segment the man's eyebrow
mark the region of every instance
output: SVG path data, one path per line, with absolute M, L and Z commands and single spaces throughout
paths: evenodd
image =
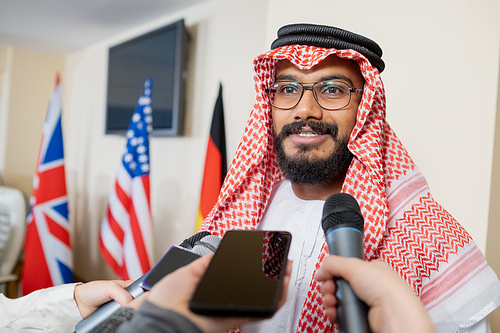
M 350 78 L 345 75 L 341 74 L 330 74 L 325 76 L 321 77 L 319 81 L 338 80 L 345 81 L 350 87 L 354 87 L 354 84 Z M 287 74 L 283 74 L 276 77 L 276 81 L 297 81 L 297 77 L 294 75 Z M 311 82 L 306 82 L 309 83 L 313 83 Z
M 276 77 L 276 81 L 297 81 L 297 80 L 296 76 L 287 74 L 283 74 Z
M 354 87 L 354 84 L 350 78 L 344 75 L 340 74 L 330 74 L 332 75 L 328 75 L 321 78 L 322 81 L 335 80 L 339 80 L 347 82 L 350 87 Z

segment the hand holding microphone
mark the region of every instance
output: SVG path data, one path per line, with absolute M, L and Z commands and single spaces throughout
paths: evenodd
M 196 234 L 183 241 L 179 247 L 173 246 L 164 256 L 156 266 L 132 283 L 125 289 L 135 298 L 143 294 L 146 288 L 152 287 L 155 283 L 168 274 L 183 266 L 188 264 L 200 256 L 215 252 L 221 240 L 219 237 L 212 235 L 208 232 L 204 231 Z M 78 323 L 75 327 L 75 333 L 86 333 L 90 332 L 109 317 L 120 308 L 120 304 L 115 301 L 109 301 L 101 306 L 89 316 Z
M 324 305 L 328 319 L 332 322 L 338 322 L 340 332 L 369 332 L 365 326 L 367 318 L 373 333 L 430 333 L 435 331 L 431 321 L 419 299 L 411 289 L 385 262 L 376 260 L 368 262 L 363 260 L 362 241 L 363 219 L 356 200 L 348 194 L 340 193 L 332 196 L 325 202 L 323 218 L 323 225 L 329 249 L 331 255 L 325 259 L 320 270 L 315 274 L 315 279 L 322 283 L 321 289 Z M 346 303 L 345 293 L 356 292 L 350 298 L 355 297 L 354 301 L 356 308 Z M 368 315 L 363 310 L 366 303 L 369 308 Z M 359 327 L 352 322 L 358 322 L 363 325 Z M 338 282 L 335 287 L 334 278 Z
M 323 212 L 322 223 L 329 251 L 329 253 L 345 257 L 352 257 L 364 259 L 363 244 L 363 232 L 364 224 L 363 217 L 358 204 L 354 197 L 345 193 L 338 193 L 329 197 L 325 202 Z M 368 308 L 365 303 L 358 299 L 348 282 L 340 278 L 336 280 L 337 286 L 336 298 L 338 299 L 337 310 L 337 322 L 339 327 L 340 333 L 365 333 L 370 332 L 368 321 Z

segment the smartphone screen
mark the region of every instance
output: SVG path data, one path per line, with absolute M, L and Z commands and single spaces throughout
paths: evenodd
M 238 230 L 231 230 L 225 234 L 218 249 L 205 273 L 196 289 L 190 304 L 191 310 L 196 313 L 208 315 L 226 316 L 267 317 L 272 315 L 277 309 L 282 289 L 282 282 L 286 269 L 287 258 L 291 240 L 291 233 L 282 231 Z

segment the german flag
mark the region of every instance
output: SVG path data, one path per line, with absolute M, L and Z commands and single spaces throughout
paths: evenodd
M 222 86 L 220 83 L 219 92 L 215 106 L 211 125 L 210 136 L 208 142 L 204 170 L 199 210 L 198 212 L 195 231 L 197 231 L 217 201 L 221 187 L 227 172 L 226 154 L 225 133 L 222 93 Z

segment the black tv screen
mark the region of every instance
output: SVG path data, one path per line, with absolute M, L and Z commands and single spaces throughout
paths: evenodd
M 139 98 L 142 93 L 145 81 L 150 76 L 153 80 L 152 96 L 153 136 L 178 136 L 182 134 L 185 92 L 186 63 L 188 35 L 184 25 L 183 19 L 169 25 L 110 48 L 109 53 L 106 122 L 105 134 L 118 134 L 125 135 Z

